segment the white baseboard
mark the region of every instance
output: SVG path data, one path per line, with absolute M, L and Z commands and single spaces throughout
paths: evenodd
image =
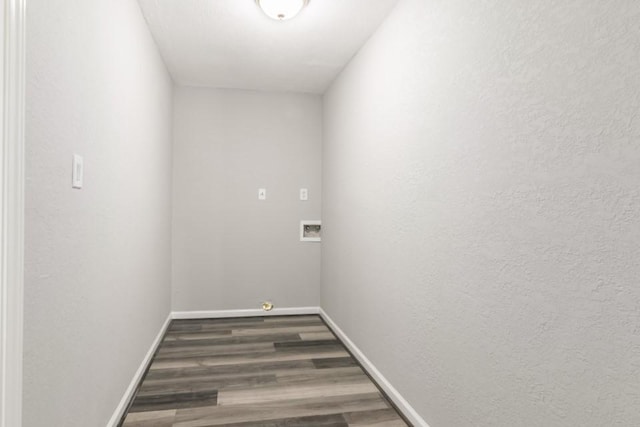
M 145 356 L 124 394 L 121 400 L 108 423 L 106 427 L 116 427 L 127 409 L 129 403 L 133 396 L 140 381 L 145 372 L 147 367 L 160 343 L 163 338 L 172 318 L 171 312 L 170 313 L 161 328 L 151 345 L 150 349 Z
M 334 332 L 370 375 L 384 391 L 392 401 L 403 414 L 414 426 L 425 427 L 429 427 L 425 421 L 400 394 L 361 351 L 335 323 L 321 307 L 319 311 L 322 317 Z
M 292 307 L 290 308 L 275 308 L 272 310 L 267 312 L 260 309 L 248 309 L 226 310 L 198 311 L 176 311 L 172 312 L 172 319 L 192 319 L 215 318 L 249 317 L 264 316 L 297 315 L 320 314 L 320 307 Z

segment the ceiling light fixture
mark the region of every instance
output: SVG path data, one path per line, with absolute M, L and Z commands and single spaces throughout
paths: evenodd
M 256 0 L 256 2 L 266 15 L 273 19 L 282 21 L 292 19 L 308 4 L 309 0 Z

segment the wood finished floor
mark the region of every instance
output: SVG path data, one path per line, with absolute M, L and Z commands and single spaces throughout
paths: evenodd
M 257 426 L 279 427 L 308 426 L 336 427 L 357 426 L 408 426 L 317 315 L 220 319 L 173 320 L 134 399 L 122 425 L 126 427 L 189 427 L 226 426 L 240 427 Z

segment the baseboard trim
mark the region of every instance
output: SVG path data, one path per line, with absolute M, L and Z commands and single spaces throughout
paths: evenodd
M 348 337 L 321 307 L 319 313 L 322 318 L 338 337 L 358 361 L 371 377 L 380 387 L 397 408 L 415 427 L 429 427 L 425 421 L 400 394 L 373 364 L 362 352 Z
M 320 307 L 291 307 L 289 308 L 275 308 L 269 312 L 259 309 L 247 309 L 225 310 L 197 311 L 176 311 L 172 312 L 172 319 L 192 319 L 215 318 L 249 317 L 266 316 L 297 315 L 320 314 Z
M 125 412 L 128 408 L 129 404 L 151 361 L 167 330 L 172 319 L 172 314 L 170 313 L 157 334 L 148 351 L 135 374 L 107 425 L 107 427 L 117 427 L 119 424 Z

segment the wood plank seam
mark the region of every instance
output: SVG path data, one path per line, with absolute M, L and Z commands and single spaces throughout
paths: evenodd
M 217 425 L 250 426 L 294 426 L 308 425 L 323 426 L 410 425 L 324 320 L 317 314 L 310 315 L 186 320 L 172 320 L 119 426 L 134 427 L 152 426 L 161 427 L 201 427 Z M 190 339 L 177 339 L 186 336 Z

